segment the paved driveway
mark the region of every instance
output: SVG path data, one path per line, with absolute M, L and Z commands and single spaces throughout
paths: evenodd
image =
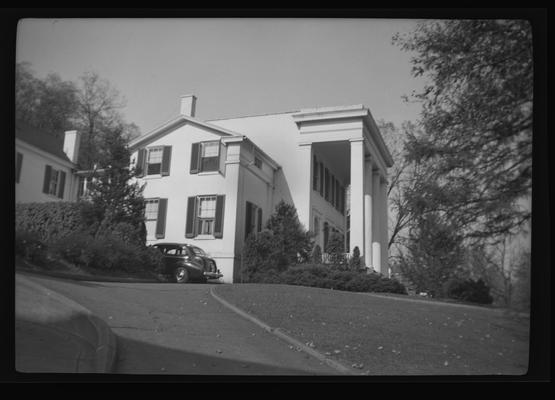
M 289 375 L 309 375 L 338 374 L 336 370 L 305 354 L 294 349 L 288 344 L 224 307 L 210 295 L 211 284 L 191 284 L 125 283 L 74 281 L 28 275 L 30 279 L 79 303 L 104 320 L 117 336 L 117 351 L 116 373 L 147 374 L 264 375 L 268 374 Z

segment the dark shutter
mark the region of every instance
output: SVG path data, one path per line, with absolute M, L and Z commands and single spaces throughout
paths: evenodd
M 48 194 L 49 192 L 50 183 L 51 177 L 52 167 L 46 164 L 45 171 L 43 186 L 43 193 Z
M 336 190 L 336 202 L 335 207 L 338 211 L 340 208 L 340 188 L 339 181 L 336 180 L 336 186 L 335 184 Z
M 161 175 L 164 176 L 168 176 L 170 172 L 169 173 L 170 169 L 171 159 L 172 146 L 164 146 L 163 149 L 162 161 L 161 170 Z
M 196 207 L 196 196 L 192 196 L 188 198 L 187 207 L 187 214 L 185 234 L 186 238 L 195 238 L 195 221 L 196 211 L 195 213 Z
M 331 190 L 330 197 L 331 205 L 334 206 L 335 204 L 335 178 L 332 173 L 331 175 L 330 173 L 331 185 Z
M 324 170 L 323 163 L 320 162 L 319 164 L 320 172 L 320 189 L 319 187 L 320 194 L 323 198 L 324 188 Z
M 19 183 L 21 170 L 22 164 L 23 154 L 18 152 L 16 154 L 16 182 Z
M 66 176 L 66 172 L 62 171 L 60 171 L 60 177 L 58 193 L 58 197 L 62 199 L 63 199 L 64 194 L 65 182 Z
M 318 189 L 318 171 L 319 167 L 316 156 L 314 154 L 313 159 L 313 190 L 317 191 Z
M 225 171 L 225 163 L 226 159 L 225 152 L 225 146 L 222 141 L 221 143 L 220 141 L 219 158 L 219 172 L 223 175 Z
M 261 232 L 262 228 L 262 209 L 260 208 L 259 207 L 257 211 L 258 215 L 257 228 L 257 232 Z
M 136 166 L 138 177 L 142 177 L 146 174 L 145 173 L 146 149 L 141 147 L 138 151 L 137 161 Z
M 215 220 L 214 231 L 214 238 L 223 238 L 223 221 L 224 215 L 225 195 L 218 195 L 216 202 Z
M 166 215 L 167 211 L 167 199 L 159 199 L 158 206 L 158 213 L 157 217 L 155 237 L 158 239 L 165 238 Z
M 192 143 L 191 150 L 191 156 L 190 173 L 192 174 L 196 174 L 199 172 L 200 150 L 200 143 Z
M 247 238 L 251 232 L 252 228 L 251 222 L 252 220 L 252 209 L 253 204 L 247 201 L 246 204 L 245 228 L 245 238 Z

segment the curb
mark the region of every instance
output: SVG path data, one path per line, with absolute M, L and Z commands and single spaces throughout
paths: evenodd
M 63 328 L 55 327 L 83 340 L 94 349 L 95 359 L 94 368 L 85 368 L 85 370 L 75 372 L 96 373 L 109 373 L 113 371 L 115 365 L 117 348 L 116 337 L 110 328 L 105 322 L 90 311 L 78 303 L 33 281 L 22 275 L 18 275 L 16 279 L 20 280 L 27 286 L 47 297 L 63 305 L 76 315 L 76 322 L 66 323 Z M 49 323 L 49 316 L 40 315 L 41 323 Z M 55 311 L 59 313 L 60 309 Z
M 213 286 L 210 290 L 211 296 L 227 308 L 257 325 L 266 331 L 276 336 L 294 346 L 302 351 L 335 369 L 342 374 L 347 375 L 359 375 L 361 374 L 337 361 L 329 358 L 324 355 L 294 338 L 286 334 L 278 328 L 273 328 L 260 320 L 237 307 L 228 302 L 216 294 Z

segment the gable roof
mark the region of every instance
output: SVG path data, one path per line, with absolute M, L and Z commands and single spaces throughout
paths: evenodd
M 183 115 L 180 115 L 149 132 L 131 141 L 129 146 L 132 151 L 138 147 L 143 146 L 147 143 L 166 134 L 188 122 L 205 128 L 216 134 L 223 136 L 244 136 L 238 133 L 233 132 L 221 127 L 205 122 L 195 118 Z
M 32 126 L 24 122 L 18 121 L 15 128 L 16 132 L 16 138 L 21 140 L 39 149 L 63 160 L 64 161 L 72 163 L 63 150 L 63 139 L 58 138 L 53 135 Z

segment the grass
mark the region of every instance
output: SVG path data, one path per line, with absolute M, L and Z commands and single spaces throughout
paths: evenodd
M 516 318 L 499 310 L 482 307 L 458 306 L 454 304 L 428 301 L 406 301 L 407 296 L 389 297 L 296 286 L 263 284 L 218 285 L 216 292 L 223 298 L 273 327 L 278 327 L 295 338 L 334 359 L 370 375 L 521 375 L 527 373 L 529 320 L 525 317 Z

